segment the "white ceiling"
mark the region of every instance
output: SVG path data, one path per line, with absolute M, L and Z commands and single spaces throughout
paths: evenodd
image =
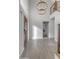
M 35 5 L 41 0 L 20 0 L 20 4 L 21 4 L 24 10 L 29 10 L 29 6 L 31 5 L 37 7 Z M 48 3 L 49 7 L 52 5 L 55 0 L 43 0 L 46 1 Z
M 49 16 L 50 12 L 50 8 L 52 4 L 53 4 L 55 0 L 43 0 L 47 2 L 48 6 L 48 7 L 47 11 L 45 15 L 39 15 L 36 8 L 37 7 L 36 4 L 41 0 L 20 0 L 20 2 L 26 14 L 27 17 L 30 11 L 30 15 L 33 19 L 34 17 L 34 20 L 38 21 L 39 20 L 40 22 L 40 20 L 45 21 L 49 21 L 50 17 Z M 36 17 L 37 17 L 37 18 L 36 19 Z M 37 20 L 37 19 L 38 19 L 38 20 Z
M 21 7 L 25 13 L 26 16 L 28 16 L 29 12 L 29 0 L 20 0 L 20 3 Z

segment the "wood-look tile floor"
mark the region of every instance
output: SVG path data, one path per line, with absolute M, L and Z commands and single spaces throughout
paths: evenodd
M 27 43 L 27 45 L 24 50 L 21 56 L 20 55 L 20 59 L 54 59 L 54 54 L 56 49 L 55 48 L 56 45 L 55 44 L 54 40 L 44 39 L 45 40 L 40 39 L 42 40 L 29 40 Z

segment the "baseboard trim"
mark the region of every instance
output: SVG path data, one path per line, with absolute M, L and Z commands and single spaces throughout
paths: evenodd
M 20 56 L 21 56 L 24 50 L 24 47 L 19 55 Z

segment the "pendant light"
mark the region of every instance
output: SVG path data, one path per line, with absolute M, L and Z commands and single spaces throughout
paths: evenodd
M 47 2 L 42 0 L 40 0 L 37 4 L 37 8 L 38 12 L 40 15 L 44 15 L 46 12 L 47 6 Z

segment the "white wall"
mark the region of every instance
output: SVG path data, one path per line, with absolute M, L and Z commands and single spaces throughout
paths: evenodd
M 20 57 L 24 49 L 24 16 L 26 16 L 26 17 L 29 21 L 29 4 L 28 6 L 29 1 L 28 3 L 29 0 L 20 0 L 20 7 L 19 11 L 20 9 L 19 15 L 20 19 L 19 17 L 19 55 Z M 29 31 L 28 30 L 28 32 L 29 32 Z
M 29 0 L 20 0 L 20 4 L 22 8 L 25 15 L 29 18 Z
M 21 55 L 24 49 L 24 24 L 23 26 L 24 22 L 24 18 L 22 12 L 20 10 L 19 17 L 19 55 Z
M 54 33 L 55 29 L 54 30 L 55 26 L 55 17 L 54 17 L 50 19 L 49 24 L 49 38 L 54 38 L 54 35 L 55 31 Z
M 27 18 L 28 22 L 28 41 L 29 39 L 29 0 L 20 0 L 20 4 L 22 8 L 22 11 L 25 17 Z
M 56 43 L 57 42 L 58 36 L 58 24 L 60 24 L 60 12 L 56 11 L 51 15 L 50 14 L 50 19 L 54 18 L 55 16 L 55 27 L 54 31 L 55 29 L 55 35 L 54 33 L 55 39 Z
M 30 28 L 31 31 L 30 32 L 32 36 L 29 37 L 32 39 L 41 39 L 42 37 L 42 30 L 43 26 L 42 28 L 42 22 L 34 21 L 33 21 L 29 24 L 31 25 Z
M 58 24 L 60 24 L 60 13 L 58 12 L 56 12 L 55 19 L 55 39 L 56 43 L 58 39 Z

